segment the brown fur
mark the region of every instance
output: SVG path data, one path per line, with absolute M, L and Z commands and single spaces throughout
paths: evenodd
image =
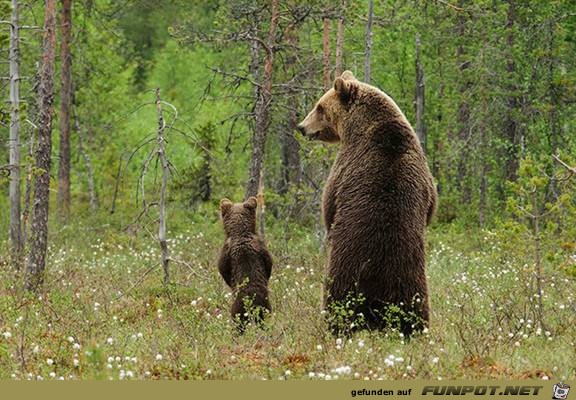
M 266 247 L 264 242 L 256 233 L 256 198 L 251 197 L 243 203 L 234 204 L 227 199 L 221 200 L 220 205 L 222 219 L 226 237 L 224 245 L 220 253 L 218 264 L 219 272 L 227 284 L 233 290 L 235 298 L 231 308 L 231 316 L 238 324 L 238 328 L 242 331 L 252 315 L 258 323 L 262 321 L 267 311 L 271 311 L 267 285 L 272 271 L 272 258 Z M 252 308 L 246 308 L 248 303 Z
M 393 100 L 376 88 L 356 80 L 351 72 L 347 71 L 335 80 L 334 87 L 324 94 L 314 108 L 298 127 L 309 138 L 340 143 L 340 150 L 324 189 L 323 198 L 323 213 L 330 249 L 327 275 L 325 306 L 334 315 L 334 304 L 344 306 L 362 314 L 366 327 L 379 329 L 392 325 L 408 335 L 423 328 L 429 321 L 427 283 L 425 271 L 425 228 L 433 216 L 436 204 L 436 190 L 423 151 L 411 126 Z M 351 306 L 350 296 L 365 299 Z

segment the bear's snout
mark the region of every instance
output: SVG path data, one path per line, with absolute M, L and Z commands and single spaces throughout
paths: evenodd
M 302 123 L 301 123 L 297 125 L 297 130 L 304 136 L 306 136 L 306 130 Z

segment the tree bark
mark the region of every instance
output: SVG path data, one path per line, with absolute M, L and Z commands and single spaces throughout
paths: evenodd
M 339 77 L 343 71 L 343 62 L 345 23 L 345 14 L 346 2 L 343 0 L 341 4 L 338 21 L 337 29 L 336 48 L 335 73 L 335 77 Z
M 62 34 L 61 49 L 61 91 L 60 126 L 60 139 L 59 158 L 58 179 L 57 202 L 58 215 L 61 222 L 65 223 L 68 221 L 70 212 L 70 162 L 71 158 L 70 149 L 70 115 L 72 87 L 72 59 L 70 49 L 72 21 L 71 10 L 72 4 L 72 0 L 62 0 L 61 29 Z
M 416 34 L 416 56 L 415 60 L 416 78 L 415 104 L 416 124 L 416 133 L 420 141 L 422 149 L 426 152 L 426 133 L 424 117 L 425 107 L 425 80 L 424 73 L 420 58 L 420 35 Z
M 279 0 L 272 0 L 272 6 L 270 26 L 265 51 L 264 68 L 262 80 L 255 108 L 255 130 L 253 138 L 253 144 L 251 162 L 247 187 L 245 197 L 256 196 L 258 192 L 259 183 L 262 172 L 262 166 L 264 157 L 266 141 L 269 124 L 269 111 L 272 99 L 272 78 L 275 37 L 279 19 Z
M 373 16 L 373 12 L 374 0 L 368 0 L 368 11 L 366 27 L 365 40 L 365 52 L 364 75 L 364 81 L 369 84 L 371 83 L 371 66 L 372 44 L 372 30 Z
M 38 173 L 35 184 L 32 217 L 32 232 L 29 257 L 27 258 L 25 287 L 27 290 L 36 291 L 43 282 L 47 246 L 49 199 L 50 172 L 51 162 L 51 137 L 53 110 L 54 90 L 55 39 L 56 17 L 56 0 L 45 0 L 45 12 L 39 92 L 39 113 L 38 146 L 36 152 L 36 169 Z
M 11 113 L 9 150 L 10 178 L 9 190 L 10 206 L 10 230 L 11 252 L 13 265 L 18 269 L 20 268 L 21 259 L 23 248 L 23 241 L 21 225 L 20 161 L 20 100 L 19 83 L 20 79 L 19 34 L 19 5 L 17 0 L 12 0 L 12 11 L 10 29 L 10 44 L 9 55 L 10 77 L 10 91 Z
M 330 55 L 330 19 L 326 10 L 323 19 L 323 74 L 323 78 L 324 90 L 328 90 L 332 84 L 331 76 Z

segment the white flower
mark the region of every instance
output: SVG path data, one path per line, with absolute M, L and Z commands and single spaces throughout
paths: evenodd
M 289 376 L 293 373 L 289 370 L 286 370 L 285 372 L 285 376 Z
M 365 344 L 363 340 L 359 340 L 358 343 L 358 347 L 363 348 Z
M 10 339 L 12 336 L 11 332 L 7 331 L 5 332 L 3 332 L 2 336 L 3 335 L 5 339 Z
M 51 366 L 52 365 L 54 364 L 54 360 L 50 358 L 49 357 L 46 361 L 47 364 Z
M 81 345 L 78 343 L 74 343 L 73 345 L 73 349 L 76 349 L 77 350 L 81 348 Z
M 308 377 L 311 378 L 315 377 L 315 372 L 312 371 L 308 373 Z
M 342 340 L 341 338 L 337 338 L 336 341 L 336 345 L 340 346 L 341 344 L 342 346 Z
M 79 361 L 78 359 L 74 359 L 73 361 L 73 365 L 76 367 L 80 366 L 79 365 Z
M 114 341 L 113 338 L 110 337 L 106 339 L 106 342 L 110 345 L 112 345 Z
M 437 364 L 439 361 L 439 357 L 433 357 L 435 358 L 431 358 L 433 359 L 431 360 L 433 364 Z
M 520 342 L 516 341 L 514 344 L 515 347 L 520 347 Z
M 49 375 L 50 377 L 55 378 L 56 377 L 56 373 L 54 372 L 50 372 Z
M 40 349 L 38 345 L 35 345 L 33 349 L 32 350 L 33 353 L 35 354 L 39 353 Z
M 75 340 L 74 339 L 72 336 L 70 336 L 67 338 L 68 342 L 73 343 L 74 343 Z
M 346 365 L 345 366 L 337 367 L 331 371 L 339 375 L 348 375 L 350 374 L 352 370 L 350 366 Z
M 317 350 L 320 351 L 322 350 L 322 345 L 318 344 L 316 347 Z
M 161 361 L 163 358 L 162 354 L 157 354 L 155 357 L 155 358 L 157 361 Z

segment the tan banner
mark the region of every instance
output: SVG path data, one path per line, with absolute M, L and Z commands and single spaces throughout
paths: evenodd
M 576 400 L 576 390 L 569 390 L 575 387 L 576 382 L 572 381 L 567 382 L 535 380 L 513 381 L 425 381 L 421 380 L 407 381 L 314 381 L 141 381 L 121 382 L 93 381 L 43 382 L 5 381 L 0 383 L 0 399 L 26 399 L 30 398 L 63 400 L 70 399 L 152 399 L 157 400 L 180 399 L 254 399 L 294 399 L 298 400 L 311 399 L 362 399 L 366 400 L 387 399 L 401 400 L 440 399 L 467 399 L 479 397 L 490 399 L 539 399 Z

